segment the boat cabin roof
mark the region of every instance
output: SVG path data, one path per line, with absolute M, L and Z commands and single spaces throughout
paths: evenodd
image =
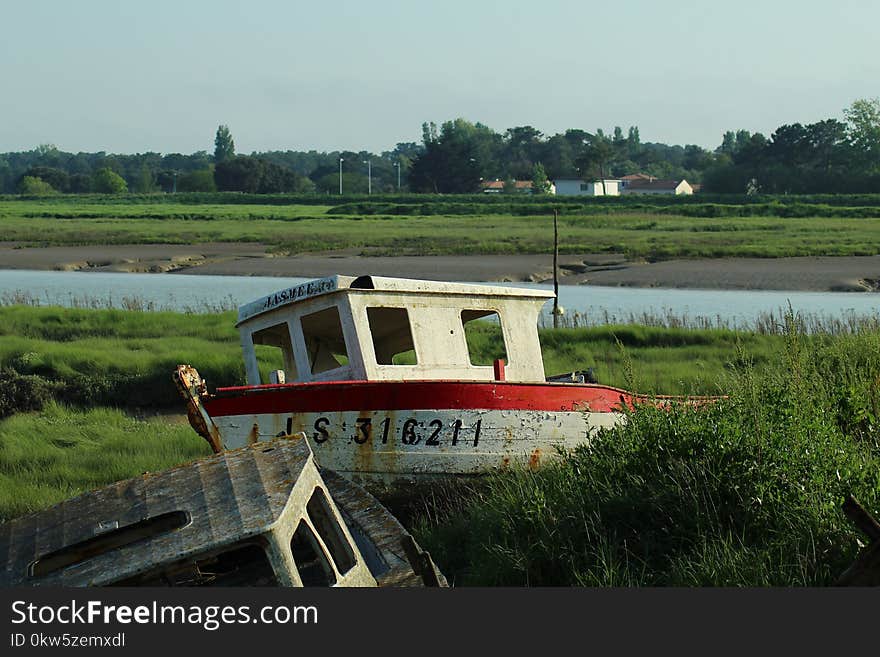
M 411 293 L 428 296 L 433 295 L 475 297 L 485 297 L 539 299 L 543 302 L 554 297 L 553 293 L 538 289 L 477 284 L 445 282 L 373 276 L 368 275 L 356 277 L 337 275 L 318 279 L 283 289 L 239 307 L 237 326 L 281 307 L 332 294 L 344 294 L 352 290 L 361 291 L 371 290 L 379 293 L 386 292 Z
M 251 538 L 258 541 L 291 513 L 305 511 L 305 501 L 322 482 L 306 440 L 282 440 L 222 453 L 156 474 L 147 474 L 77 496 L 44 511 L 8 521 L 0 526 L 0 583 L 4 586 L 26 585 L 81 586 L 117 582 L 190 556 L 201 554 Z
M 532 288 L 441 282 L 369 276 L 332 276 L 286 288 L 239 307 L 238 325 L 249 384 L 351 380 L 393 380 L 420 379 L 491 380 L 497 377 L 494 360 L 504 360 L 506 381 L 544 381 L 544 372 L 536 324 L 544 304 L 555 295 L 550 291 Z M 501 339 L 482 340 L 473 334 L 498 331 Z M 267 372 L 265 362 L 274 360 L 275 365 Z M 488 361 L 486 344 L 495 352 Z M 274 357 L 264 347 L 276 347 Z

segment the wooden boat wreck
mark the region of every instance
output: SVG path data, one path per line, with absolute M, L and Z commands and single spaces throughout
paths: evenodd
M 554 295 L 538 289 L 438 282 L 366 276 L 358 277 L 334 276 L 282 290 L 239 307 L 238 323 L 248 385 L 210 391 L 193 366 L 179 365 L 174 378 L 187 403 L 191 425 L 218 451 L 298 432 L 305 432 L 321 465 L 363 482 L 410 480 L 429 475 L 474 474 L 516 463 L 534 467 L 559 450 L 588 442 L 600 429 L 622 421 L 622 410 L 643 398 L 621 389 L 587 382 L 582 372 L 546 378 L 536 324 L 543 305 Z M 470 349 L 466 336 L 473 321 L 491 319 L 500 325 L 505 357 L 481 363 Z M 274 354 L 276 366 L 260 365 Z
M 0 523 L 0 586 L 379 586 L 446 585 L 429 558 L 390 513 L 361 487 L 332 473 L 321 474 L 306 440 L 288 438 L 226 452 L 155 474 L 148 474 L 75 497 L 44 511 Z
M 880 586 L 880 522 L 860 504 L 858 500 L 850 494 L 846 498 L 842 506 L 843 512 L 867 538 L 868 542 L 859 552 L 856 559 L 845 572 L 841 574 L 835 585 L 842 586 Z

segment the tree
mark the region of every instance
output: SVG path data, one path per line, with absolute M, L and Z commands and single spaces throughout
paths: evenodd
M 866 169 L 871 170 L 880 168 L 880 99 L 859 99 L 853 102 L 851 106 L 843 111 L 848 127 L 849 139 L 855 153 Z
M 92 191 L 92 176 L 84 173 L 75 173 L 70 176 L 70 182 L 69 191 L 72 193 L 88 193 Z
M 414 190 L 438 193 L 475 193 L 479 188 L 482 167 L 488 168 L 494 155 L 493 148 L 496 144 L 500 147 L 501 137 L 482 124 L 474 124 L 460 118 L 453 121 L 444 122 L 438 134 L 436 125 L 427 123 L 423 124 L 423 136 L 425 151 L 414 160 L 409 182 Z
M 572 177 L 577 175 L 575 161 L 583 145 L 579 139 L 569 139 L 569 131 L 564 134 L 558 134 L 554 135 L 541 144 L 538 157 L 538 161 L 542 162 L 550 179 L 565 177 Z
M 215 137 L 215 142 L 214 159 L 215 163 L 219 163 L 227 161 L 235 156 L 234 142 L 229 129 L 227 125 L 220 125 L 217 129 Z
M 530 126 L 521 126 L 508 129 L 503 138 L 503 151 L 501 155 L 504 167 L 507 173 L 517 179 L 526 179 L 531 173 L 534 163 L 540 155 L 540 150 L 542 146 L 543 136 L 541 132 Z
M 550 190 L 550 184 L 543 166 L 539 161 L 533 166 L 532 183 L 532 190 L 533 194 L 548 194 Z
M 628 130 L 628 134 L 626 139 L 627 143 L 627 155 L 630 160 L 635 160 L 639 155 L 641 151 L 641 146 L 639 130 L 638 126 L 631 126 Z
M 97 193 L 114 194 L 123 193 L 129 190 L 126 181 L 120 176 L 107 166 L 96 170 L 92 177 L 92 190 Z
M 835 167 L 847 162 L 846 146 L 847 134 L 846 125 L 835 119 L 827 119 L 807 126 L 806 127 L 808 139 L 814 150 L 813 158 L 816 166 L 828 173 Z
M 609 163 L 614 155 L 614 149 L 610 140 L 598 129 L 596 134 L 590 138 L 585 146 L 579 159 L 580 167 L 583 174 L 598 177 L 601 183 L 604 196 L 606 192 L 605 185 L 605 180 Z
M 214 179 L 217 189 L 224 191 L 237 191 L 251 193 L 287 193 L 307 190 L 310 186 L 302 181 L 300 177 L 293 170 L 261 158 L 245 156 L 237 156 L 232 159 L 216 164 L 214 171 Z
M 772 134 L 767 149 L 770 156 L 782 164 L 791 167 L 802 167 L 809 161 L 813 150 L 807 130 L 799 123 L 782 125 Z
M 217 190 L 212 169 L 207 168 L 199 170 L 185 173 L 178 176 L 177 185 L 177 190 L 181 192 L 213 192 Z
M 712 162 L 711 154 L 697 145 L 686 145 L 684 151 L 684 156 L 682 165 L 685 169 L 697 171 L 701 171 L 709 167 Z
M 18 189 L 19 193 L 26 196 L 43 196 L 57 193 L 57 191 L 48 183 L 37 177 L 29 176 L 24 176 L 19 184 Z
M 737 149 L 733 159 L 736 164 L 742 164 L 756 166 L 761 164 L 766 154 L 765 149 L 768 143 L 765 137 L 760 133 L 752 133 L 742 130 L 737 133 Z
M 288 168 L 266 161 L 261 161 L 262 165 L 262 173 L 258 190 L 258 193 L 287 193 L 295 191 L 297 187 L 297 176 L 295 172 Z
M 217 163 L 214 172 L 214 178 L 218 191 L 236 191 L 250 193 L 258 193 L 263 172 L 262 163 L 256 158 L 245 156 L 237 156 L 231 159 Z
M 732 157 L 736 150 L 735 139 L 735 133 L 732 131 L 726 131 L 723 135 L 722 142 L 716 150 L 716 154 L 725 154 L 732 158 Z
M 32 166 L 27 169 L 22 176 L 22 178 L 26 176 L 34 178 L 38 178 L 51 185 L 54 190 L 61 192 L 68 192 L 70 185 L 70 177 L 66 171 L 54 167 L 38 166 Z
M 156 178 L 152 171 L 144 163 L 141 167 L 133 183 L 133 191 L 140 193 L 149 193 L 157 191 L 156 182 Z

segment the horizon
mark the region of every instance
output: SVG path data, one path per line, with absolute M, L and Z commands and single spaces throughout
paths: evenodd
M 88 4 L 60 5 L 40 0 L 7 9 L 7 31 L 0 47 L 5 93 L 0 101 L 5 119 L 0 126 L 0 152 L 28 151 L 47 143 L 65 152 L 172 153 L 211 152 L 217 125 L 229 125 L 238 153 L 276 151 L 388 151 L 401 142 L 421 142 L 421 124 L 464 118 L 498 131 L 529 124 L 547 136 L 566 131 L 639 127 L 642 141 L 716 149 L 728 129 L 770 134 L 782 124 L 838 118 L 855 99 L 878 96 L 864 81 L 880 78 L 880 62 L 873 52 L 872 26 L 880 20 L 880 7 L 844 0 L 836 5 L 833 26 L 823 4 L 786 1 L 771 4 L 744 0 L 735 8 L 713 7 L 689 0 L 670 7 L 634 0 L 612 6 L 556 0 L 536 6 L 515 0 L 502 5 L 451 0 L 438 6 L 387 0 L 366 6 L 351 0 L 339 0 L 336 15 L 311 5 L 268 0 L 255 4 L 195 1 L 182 6 L 159 0 L 146 16 L 141 9 L 100 0 Z

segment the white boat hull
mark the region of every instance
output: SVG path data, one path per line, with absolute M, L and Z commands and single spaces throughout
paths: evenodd
M 558 453 L 558 447 L 570 449 L 589 442 L 600 428 L 611 427 L 623 417 L 620 413 L 608 412 L 457 409 L 430 409 L 414 411 L 391 410 L 312 412 L 289 414 L 232 415 L 212 418 L 222 437 L 225 448 L 232 449 L 258 441 L 271 440 L 281 435 L 305 434 L 320 464 L 354 479 L 393 481 L 428 475 L 481 473 L 515 464 L 534 468 Z

